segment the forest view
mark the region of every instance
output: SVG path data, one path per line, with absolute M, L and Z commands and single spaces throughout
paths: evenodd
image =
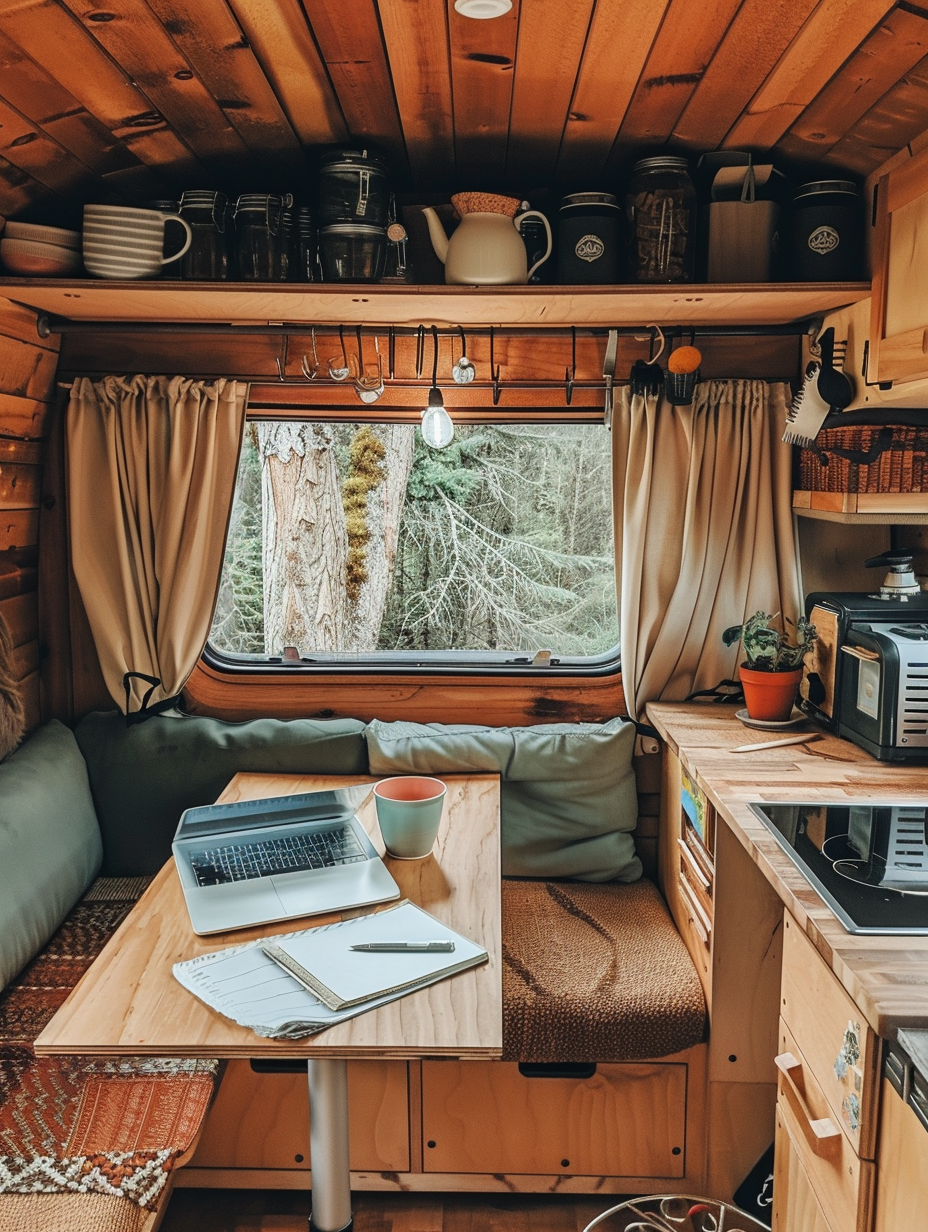
M 210 642 L 219 651 L 265 658 L 294 645 L 302 655 L 465 650 L 532 654 L 543 647 L 564 656 L 596 656 L 618 645 L 608 432 L 596 424 L 533 424 L 457 425 L 453 443 L 441 451 L 429 448 L 414 425 L 287 421 L 250 422 L 241 460 L 220 589 Z

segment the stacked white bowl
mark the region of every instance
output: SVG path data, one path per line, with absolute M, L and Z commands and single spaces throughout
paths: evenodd
M 4 227 L 0 241 L 0 260 L 10 273 L 23 276 L 69 277 L 82 273 L 81 233 L 45 225 L 8 221 Z

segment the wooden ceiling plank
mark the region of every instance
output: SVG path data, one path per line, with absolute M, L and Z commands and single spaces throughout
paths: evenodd
M 140 161 L 185 171 L 190 176 L 204 169 L 186 145 L 152 111 L 152 102 L 129 81 L 124 73 L 86 32 L 80 21 L 53 0 L 0 0 L 0 30 L 85 107 L 89 114 L 93 116 L 118 139 L 125 134 L 132 136 L 131 151 Z
M 827 85 L 893 6 L 896 0 L 821 0 L 816 8 L 727 135 L 723 143 L 726 148 L 761 150 L 771 149 L 811 102 Z
M 336 7 L 328 0 L 302 0 L 302 5 L 325 63 L 351 138 L 357 141 L 371 143 L 388 157 L 394 175 L 408 176 L 408 165 L 402 130 L 385 50 L 374 0 L 342 0 Z
M 676 123 L 703 76 L 716 50 L 740 5 L 742 0 L 719 0 L 709 9 L 694 5 L 691 0 L 672 0 L 621 125 L 610 163 L 616 166 L 630 152 L 636 152 L 642 147 L 664 145 L 673 131 Z
M 148 0 L 148 4 L 215 99 L 218 105 L 258 162 L 287 158 L 300 165 L 303 157 L 302 147 L 270 84 L 225 0 L 196 0 L 195 8 L 188 0 Z
M 5 219 L 16 217 L 35 202 L 43 201 L 49 194 L 49 190 L 18 167 L 0 156 L 0 217 Z
M 839 73 L 803 112 L 777 145 L 791 158 L 819 160 L 908 72 L 928 53 L 928 17 L 897 7 L 863 43 Z
M 445 0 L 392 0 L 380 8 L 381 23 L 413 181 L 417 186 L 441 190 L 459 188 L 455 176 L 453 119 L 450 64 Z
M 122 143 L 116 140 L 108 129 L 87 112 L 82 103 L 4 34 L 0 33 L 0 87 L 5 101 L 50 135 L 98 174 L 137 164 L 135 158 Z
M 65 195 L 80 193 L 86 182 L 94 177 L 92 170 L 62 147 L 13 108 L 0 99 L 0 155 L 54 193 Z
M 454 10 L 452 0 L 448 0 L 448 23 L 450 35 L 456 166 L 459 183 L 474 188 L 498 185 L 504 181 L 518 29 L 518 14 L 515 8 L 499 18 L 487 21 L 469 19 Z
M 557 164 L 557 178 L 563 181 L 596 182 L 609 155 L 659 31 L 669 0 L 625 0 L 623 4 L 596 5 L 563 137 Z
M 592 18 L 594 0 L 573 0 L 566 6 L 559 0 L 522 0 L 517 42 L 506 168 L 506 182 L 511 185 L 536 185 L 547 167 L 554 169 L 576 84 L 577 72 Z
M 829 152 L 828 161 L 866 175 L 883 165 L 896 151 L 916 141 L 925 132 L 925 118 L 928 113 L 928 56 L 911 70 L 862 117 Z
M 674 129 L 676 139 L 699 150 L 713 149 L 718 146 L 791 42 L 815 6 L 816 0 L 744 0 L 710 64 Z
M 207 88 L 144 0 L 107 0 L 107 21 L 94 20 L 100 10 L 86 8 L 86 0 L 59 0 L 82 21 L 88 33 L 143 91 L 156 109 L 180 136 L 208 169 L 225 172 L 231 162 L 244 162 L 249 151 Z
M 229 0 L 230 6 L 294 130 L 304 145 L 326 144 L 345 140 L 348 135 L 343 115 L 303 11 L 297 0 L 277 0 L 271 5 L 265 0 Z

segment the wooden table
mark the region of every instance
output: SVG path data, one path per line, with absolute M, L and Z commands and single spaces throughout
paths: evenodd
M 348 1163 L 347 1059 L 352 1058 L 418 1058 L 424 1055 L 491 1059 L 502 1056 L 499 804 L 499 779 L 492 775 L 448 776 L 445 812 L 432 857 L 411 861 L 384 858 L 403 895 L 487 949 L 490 961 L 303 1040 L 266 1040 L 216 1013 L 186 991 L 173 977 L 172 964 L 234 944 L 340 918 L 334 914 L 199 937 L 192 930 L 173 860 L 167 863 L 35 1043 L 37 1054 L 136 1055 L 221 1058 L 298 1058 L 307 1060 L 310 1088 L 313 1207 L 311 1226 L 323 1232 L 338 1232 L 352 1223 Z M 377 780 L 354 777 L 238 774 L 219 798 L 228 801 L 300 793 Z M 380 853 L 384 852 L 371 796 L 357 815 Z M 344 912 L 345 917 L 379 909 L 375 907 Z

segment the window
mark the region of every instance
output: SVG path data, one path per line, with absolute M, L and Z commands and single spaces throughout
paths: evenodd
M 531 665 L 538 650 L 551 650 L 554 667 L 616 667 L 618 635 L 612 528 L 609 433 L 599 424 L 568 422 L 457 424 L 453 444 L 441 451 L 429 449 L 413 424 L 282 419 L 250 421 L 242 456 L 210 648 L 227 663 L 258 668 L 264 665 L 365 663 L 375 667 Z

